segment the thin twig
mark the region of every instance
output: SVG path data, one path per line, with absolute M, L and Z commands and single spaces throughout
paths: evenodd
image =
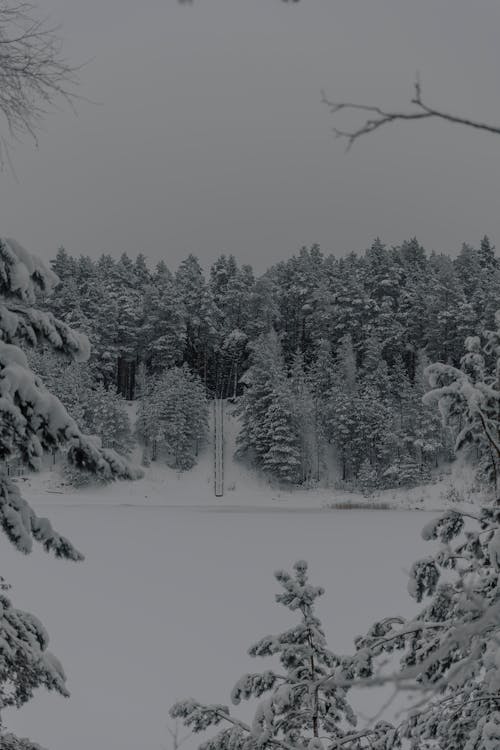
M 369 115 L 361 127 L 350 130 L 344 130 L 336 127 L 332 128 L 336 136 L 347 140 L 346 150 L 349 150 L 360 137 L 373 132 L 390 123 L 398 121 L 413 121 L 434 118 L 495 134 L 500 136 L 500 126 L 498 126 L 453 114 L 429 106 L 423 101 L 421 84 L 418 75 L 414 84 L 414 95 L 410 102 L 417 108 L 409 111 L 394 111 L 386 110 L 380 107 L 350 102 L 339 102 L 328 99 L 322 91 L 322 101 L 329 109 L 333 116 L 342 111 L 352 111 L 363 112 Z

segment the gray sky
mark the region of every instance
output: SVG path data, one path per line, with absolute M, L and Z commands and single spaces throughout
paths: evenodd
M 81 103 L 77 117 L 65 109 L 47 117 L 37 150 L 28 141 L 12 151 L 18 181 L 7 170 L 0 174 L 0 231 L 49 259 L 61 243 L 73 254 L 144 253 L 153 264 L 163 257 L 172 269 L 191 251 L 207 266 L 223 251 L 260 270 L 314 242 L 337 255 L 366 248 L 377 234 L 388 244 L 397 244 L 415 234 L 427 249 L 456 253 L 464 240 L 476 244 L 485 232 L 500 244 L 499 216 L 500 138 L 434 122 L 391 127 L 361 141 L 349 154 L 331 132 L 332 119 L 321 102 L 321 88 L 332 98 L 358 100 L 402 109 L 410 99 L 415 72 L 420 71 L 425 99 L 446 109 L 500 123 L 500 5 L 497 0 L 306 0 L 292 6 L 273 0 L 196 0 L 192 6 L 180 6 L 173 0 L 40 0 L 40 6 L 62 24 L 66 55 L 74 62 L 91 60 L 81 73 L 81 94 L 101 104 Z

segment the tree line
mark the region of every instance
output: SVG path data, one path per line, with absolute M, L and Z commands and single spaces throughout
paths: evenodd
M 461 367 L 464 339 L 495 328 L 494 314 L 500 303 L 500 265 L 492 243 L 485 235 L 477 248 L 464 244 L 456 258 L 425 250 L 415 238 L 391 248 L 376 239 L 365 252 L 338 258 L 326 255 L 315 245 L 255 276 L 250 265 L 239 266 L 233 255 L 221 255 L 205 273 L 198 259 L 190 254 L 173 273 L 162 261 L 152 270 L 141 253 L 134 261 L 125 254 L 116 260 L 110 256 L 74 258 L 61 247 L 51 265 L 61 280 L 54 297 L 43 301 L 44 306 L 67 323 L 88 334 L 93 352 L 88 365 L 93 381 L 130 399 L 140 396 L 144 459 L 155 457 L 154 420 L 146 427 L 146 413 L 158 415 L 157 401 L 174 404 L 179 409 L 184 399 L 174 395 L 174 381 L 189 386 L 179 367 L 200 380 L 208 396 L 236 398 L 241 424 L 238 453 L 273 477 L 294 484 L 320 480 L 334 463 L 341 483 L 368 492 L 377 487 L 419 483 L 428 479 L 433 469 L 452 457 L 452 433 L 442 424 L 435 410 L 421 402 L 428 385 L 423 371 L 431 361 Z M 184 398 L 185 403 L 200 404 L 199 414 L 179 414 L 170 421 L 191 425 L 181 439 L 170 438 L 170 448 L 177 456 L 176 465 L 187 468 L 195 461 L 198 441 L 206 421 L 206 404 L 198 395 Z M 185 440 L 187 454 L 178 448 Z M 174 380 L 167 372 L 176 367 Z M 163 388 L 164 399 L 155 396 Z

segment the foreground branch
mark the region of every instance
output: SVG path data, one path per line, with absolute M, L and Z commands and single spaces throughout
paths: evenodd
M 0 113 L 4 122 L 4 128 L 0 128 L 0 162 L 8 156 L 6 152 L 7 138 L 17 140 L 29 134 L 36 142 L 36 134 L 47 111 L 61 100 L 72 105 L 76 97 L 75 93 L 78 69 L 70 65 L 62 56 L 62 45 L 57 29 L 49 25 L 46 19 L 39 16 L 37 7 L 29 2 L 10 0 L 0 0 Z
M 347 140 L 346 150 L 350 149 L 357 139 L 364 135 L 374 132 L 389 123 L 400 121 L 410 121 L 434 118 L 495 134 L 500 136 L 500 127 L 486 123 L 459 116 L 430 107 L 422 100 L 422 89 L 418 77 L 414 85 L 414 95 L 411 102 L 416 109 L 402 112 L 385 110 L 377 106 L 372 106 L 356 103 L 331 101 L 322 93 L 322 99 L 333 115 L 343 111 L 359 111 L 364 113 L 368 116 L 364 123 L 358 129 L 346 130 L 337 128 L 333 129 L 336 136 Z

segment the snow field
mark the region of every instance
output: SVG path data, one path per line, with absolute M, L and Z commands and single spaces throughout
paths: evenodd
M 414 606 L 406 592 L 406 574 L 414 559 L 429 552 L 431 546 L 420 538 L 420 528 L 432 517 L 427 513 L 344 511 L 307 513 L 252 510 L 244 513 L 185 507 L 62 506 L 49 508 L 52 522 L 86 554 L 86 561 L 78 564 L 56 561 L 39 550 L 25 558 L 4 542 L 0 549 L 1 571 L 14 586 L 15 605 L 36 613 L 50 632 L 52 648 L 65 667 L 72 696 L 69 701 L 40 691 L 34 701 L 19 711 L 5 713 L 9 727 L 53 750 L 159 750 L 172 747 L 166 727 L 168 706 L 178 698 L 192 696 L 207 702 L 229 702 L 229 690 L 244 671 L 265 668 L 265 661 L 246 657 L 246 648 L 259 637 L 294 624 L 285 609 L 273 603 L 278 587 L 272 575 L 277 568 L 289 568 L 297 558 L 309 560 L 311 582 L 327 588 L 317 610 L 323 619 L 331 648 L 341 653 L 351 652 L 353 636 L 364 631 L 377 617 L 393 613 L 410 614 Z M 363 692 L 358 702 L 365 713 L 375 713 L 381 697 Z M 114 485 L 113 491 L 130 486 L 126 483 Z M 34 499 L 35 508 L 41 513 L 44 507 Z

